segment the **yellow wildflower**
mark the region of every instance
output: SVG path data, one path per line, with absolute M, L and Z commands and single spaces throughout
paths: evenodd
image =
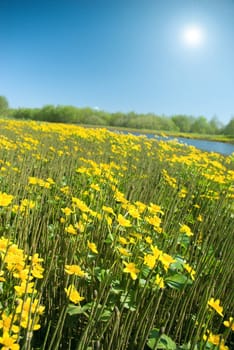
M 155 284 L 158 285 L 160 289 L 163 289 L 165 286 L 164 281 L 162 276 L 161 278 L 159 274 L 157 274 L 155 280 Z
M 195 277 L 194 277 L 196 272 L 190 265 L 185 263 L 184 266 L 184 267 L 186 270 L 190 275 L 193 281 L 194 279 L 195 281 Z
M 152 216 L 154 217 L 145 217 L 145 219 L 148 223 L 152 225 L 156 228 L 157 228 L 159 227 L 161 223 L 161 219 L 157 216 Z
M 65 231 L 71 234 L 76 235 L 77 233 L 77 231 L 71 223 L 69 226 L 65 228 Z
M 118 238 L 118 240 L 121 244 L 126 245 L 130 243 L 126 240 L 127 239 L 121 236 Z
M 61 211 L 67 216 L 71 215 L 72 212 L 73 214 L 73 212 L 70 208 L 66 207 L 65 208 L 61 208 Z
M 6 207 L 7 206 L 11 203 L 14 197 L 13 195 L 9 195 L 5 193 L 0 192 L 0 206 Z
M 164 270 L 168 270 L 169 267 L 171 263 L 175 262 L 175 259 L 174 259 L 169 255 L 165 253 L 164 253 L 159 256 L 159 260 L 162 262 L 163 266 L 166 269 Z
M 107 206 L 104 206 L 103 204 L 102 209 L 102 210 L 108 213 L 115 215 L 115 214 L 112 208 Z
M 156 214 L 159 213 L 164 214 L 164 212 L 162 211 L 160 206 L 152 203 L 150 203 L 150 206 L 148 208 L 149 212 L 152 213 Z
M 200 222 L 204 221 L 203 220 L 203 218 L 201 214 L 199 216 L 198 214 L 197 220 Z
M 88 240 L 88 247 L 93 253 L 98 254 L 98 251 L 95 243 L 91 242 Z
M 131 205 L 130 207 L 129 205 L 128 211 L 129 215 L 133 217 L 134 218 L 139 219 L 140 217 L 140 213 L 139 211 L 135 206 Z
M 209 342 L 213 344 L 213 345 L 217 345 L 219 346 L 219 350 L 229 350 L 229 349 L 224 343 L 224 339 L 221 339 L 219 334 L 214 334 L 211 332 L 210 331 L 208 335 L 204 335 L 203 338 L 204 340 Z
M 3 336 L 1 337 L 0 338 L 0 344 L 2 344 L 3 345 L 2 350 L 19 350 L 20 348 L 19 344 L 15 344 L 17 337 L 16 336 L 12 336 L 8 333 L 10 332 L 3 332 Z
M 144 257 L 144 264 L 148 266 L 151 269 L 153 269 L 155 265 L 156 261 L 157 260 L 155 256 L 151 254 L 146 254 Z
M 230 317 L 228 321 L 227 320 L 222 323 L 226 326 L 224 327 L 227 327 L 232 329 L 233 332 L 234 330 L 234 321 L 233 317 Z
M 126 267 L 125 267 L 123 271 L 126 273 L 130 273 L 132 279 L 135 280 L 137 279 L 137 274 L 140 270 L 136 268 L 135 263 L 128 263 L 124 261 L 125 262 L 123 262 Z
M 218 299 L 214 300 L 214 298 L 212 298 L 208 301 L 208 305 L 216 311 L 219 315 L 223 317 L 223 308 L 224 307 L 220 306 L 220 300 Z
M 17 317 L 12 314 L 9 315 L 3 311 L 2 316 L 1 314 L 0 325 L 0 329 L 3 329 L 3 332 L 11 330 L 15 333 L 19 333 L 20 329 L 19 326 L 13 324 L 16 318 Z
M 184 226 L 183 224 L 180 228 L 180 232 L 183 233 L 185 233 L 188 237 L 193 235 L 192 231 L 191 230 L 188 226 L 184 224 Z
M 117 249 L 118 249 L 121 255 L 126 256 L 127 256 L 127 257 L 132 255 L 128 250 L 122 247 L 118 247 Z
M 22 295 L 27 293 L 30 294 L 37 291 L 36 290 L 34 287 L 34 282 L 23 281 L 22 280 L 21 285 L 17 286 L 14 287 L 17 293 L 17 295 L 21 296 Z
M 80 221 L 78 222 L 74 225 L 75 227 L 78 231 L 79 232 L 81 233 L 84 232 L 85 228 L 83 223 Z
M 122 216 L 124 215 L 118 214 L 118 218 L 117 219 L 120 226 L 126 227 L 130 227 L 132 226 L 130 220 L 124 218 L 126 217 Z
M 152 244 L 152 242 L 153 242 L 151 237 L 149 236 L 148 235 L 145 239 L 145 240 L 148 244 Z
M 151 245 L 151 248 L 152 252 L 156 259 L 158 259 L 162 253 L 162 251 L 161 250 L 156 247 L 158 246 L 155 246 Z
M 80 277 L 84 277 L 85 276 L 85 272 L 81 269 L 79 265 L 65 265 L 65 272 L 70 275 L 75 275 Z
M 81 301 L 85 299 L 84 297 L 81 297 L 79 293 L 73 284 L 72 284 L 67 288 L 65 288 L 65 291 L 70 301 L 71 301 L 75 304 L 77 304 Z
M 90 210 L 86 204 L 81 200 L 75 197 L 72 197 L 72 201 L 75 206 L 81 211 L 84 212 L 88 212 Z
M 99 192 L 100 190 L 100 186 L 97 184 L 91 184 L 90 187 L 91 188 Z

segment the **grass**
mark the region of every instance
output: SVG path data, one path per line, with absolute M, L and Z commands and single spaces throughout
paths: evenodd
M 84 128 L 70 125 L 5 120 L 1 120 L 0 143 L 0 249 L 1 257 L 0 286 L 0 344 L 7 349 L 54 349 L 120 349 L 166 349 L 170 350 L 189 349 L 231 349 L 233 345 L 233 311 L 234 307 L 233 282 L 234 253 L 233 218 L 234 214 L 233 199 L 234 157 L 205 152 L 172 141 L 164 142 L 131 135 L 118 135 L 103 129 Z

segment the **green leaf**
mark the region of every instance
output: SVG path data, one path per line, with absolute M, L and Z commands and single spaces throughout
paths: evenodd
M 109 320 L 112 315 L 112 311 L 111 311 L 107 309 L 105 309 L 102 313 L 100 317 L 100 320 L 104 322 L 110 321 Z
M 81 314 L 86 314 L 84 315 L 88 316 L 85 311 L 89 310 L 91 307 L 91 303 L 87 304 L 83 306 L 78 305 L 78 306 L 71 304 L 68 305 L 67 309 L 67 313 L 71 316 Z
M 153 329 L 150 334 L 147 344 L 150 349 L 155 349 L 176 350 L 176 344 L 171 338 L 164 334 L 160 335 L 159 330 L 157 329 Z M 156 345 L 156 349 L 155 347 Z
M 174 289 L 178 289 L 178 290 L 182 289 L 185 285 L 191 284 L 192 282 L 188 277 L 182 274 L 175 274 L 166 278 L 165 279 L 166 284 L 170 287 Z

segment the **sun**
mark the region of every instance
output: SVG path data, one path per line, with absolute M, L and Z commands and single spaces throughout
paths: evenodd
M 189 27 L 185 27 L 182 32 L 182 38 L 185 45 L 189 47 L 195 47 L 193 48 L 199 47 L 203 44 L 204 40 L 204 32 L 202 28 L 203 27 L 197 26 L 187 26 Z

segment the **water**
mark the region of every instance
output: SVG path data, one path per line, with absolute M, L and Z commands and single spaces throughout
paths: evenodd
M 142 135 L 144 135 L 149 138 L 155 138 L 155 137 L 160 140 L 164 140 L 165 141 L 175 139 L 181 143 L 188 145 L 191 145 L 199 149 L 210 152 L 214 152 L 219 153 L 225 155 L 229 155 L 233 153 L 234 153 L 234 144 L 227 143 L 214 141 L 210 141 L 194 139 L 185 138 L 177 137 L 178 138 L 172 137 L 167 137 L 157 136 L 153 134 L 143 134 L 139 132 L 126 132 L 121 131 L 121 133 L 128 134 L 126 133 L 132 134 L 137 136 Z

